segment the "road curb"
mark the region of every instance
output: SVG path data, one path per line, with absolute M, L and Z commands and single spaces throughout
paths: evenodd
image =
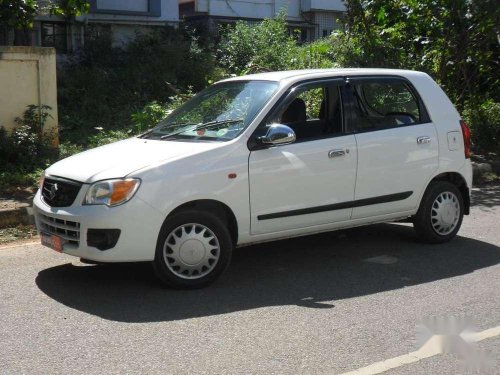
M 15 226 L 21 224 L 34 224 L 34 218 L 31 207 L 26 206 L 24 207 L 19 207 L 14 209 L 10 209 L 0 210 L 0 228 L 5 228 L 11 226 Z

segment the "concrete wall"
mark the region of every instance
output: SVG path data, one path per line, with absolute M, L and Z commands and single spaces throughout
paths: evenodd
M 44 128 L 46 132 L 53 132 L 57 137 L 57 126 L 58 122 L 57 107 L 56 62 L 56 56 L 54 48 L 30 47 L 14 47 L 0 46 L 0 125 L 10 131 L 16 126 L 15 117 L 21 117 L 29 104 L 46 105 L 52 107 L 51 114 L 52 118 L 48 118 Z

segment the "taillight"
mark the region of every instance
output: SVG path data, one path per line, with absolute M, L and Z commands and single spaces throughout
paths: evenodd
M 460 124 L 462 131 L 464 143 L 464 148 L 465 158 L 470 158 L 471 138 L 471 132 L 467 124 L 462 120 L 460 120 Z

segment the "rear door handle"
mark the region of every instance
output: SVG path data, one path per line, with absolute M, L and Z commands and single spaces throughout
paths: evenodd
M 427 144 L 431 142 L 431 138 L 427 136 L 422 136 L 417 138 L 417 144 Z
M 328 153 L 328 157 L 330 158 L 334 158 L 344 156 L 349 152 L 349 150 L 337 149 L 333 149 L 335 150 L 330 150 Z

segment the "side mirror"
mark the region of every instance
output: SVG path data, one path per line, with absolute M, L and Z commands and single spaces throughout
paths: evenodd
M 285 125 L 279 124 L 271 124 L 265 136 L 260 138 L 261 142 L 266 145 L 283 145 L 293 143 L 296 139 L 296 135 L 294 131 L 289 127 Z

